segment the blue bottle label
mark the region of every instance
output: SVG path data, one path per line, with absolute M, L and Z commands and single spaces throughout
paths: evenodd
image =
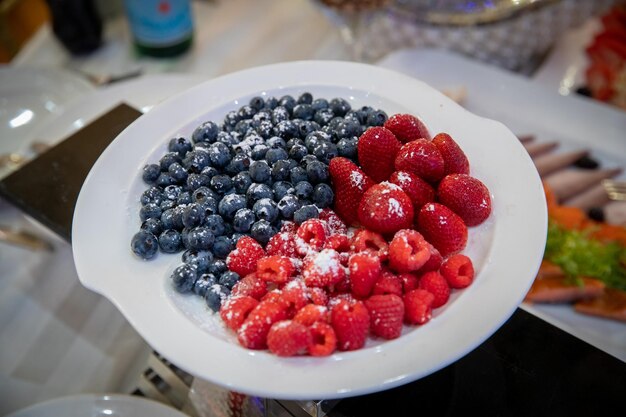
M 186 39 L 191 36 L 193 29 L 193 24 L 190 4 L 190 0 L 125 0 L 125 4 L 129 23 L 133 35 L 137 42 L 149 46 L 166 46 L 175 44 Z

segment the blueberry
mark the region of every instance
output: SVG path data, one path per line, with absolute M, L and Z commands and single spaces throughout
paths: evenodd
M 278 122 L 275 126 L 274 133 L 278 136 L 287 140 L 291 138 L 299 135 L 299 131 L 295 123 L 290 120 L 286 120 Z
M 243 233 L 235 232 L 237 233 L 233 233 L 231 237 L 231 241 L 232 241 L 234 245 L 236 245 L 240 238 L 244 236 L 248 236 L 248 234 L 247 233 Z
M 252 125 L 256 128 L 261 122 L 267 121 L 271 122 L 272 118 L 272 111 L 264 108 L 262 109 L 261 109 L 254 115 L 252 119 L 254 123 Z
M 247 203 L 245 195 L 235 194 L 231 194 L 226 196 L 219 202 L 218 207 L 218 212 L 225 220 L 230 221 L 234 218 L 236 212 L 240 209 L 245 208 Z
M 253 123 L 253 127 L 255 132 L 261 137 L 266 139 L 271 137 L 273 133 L 273 129 L 274 125 L 271 121 L 272 120 L 261 120 L 263 121 Z
M 312 154 L 314 150 L 319 144 L 326 142 L 331 143 L 331 136 L 323 131 L 315 131 L 308 134 L 305 139 L 305 145 L 307 149 Z
M 271 172 L 272 177 L 274 181 L 282 181 L 290 179 L 290 174 L 291 164 L 288 159 L 282 159 L 275 162 L 272 167 Z
M 301 181 L 306 181 L 308 180 L 308 176 L 305 168 L 298 166 L 290 169 L 290 181 L 292 184 L 296 184 Z
M 329 106 L 329 104 L 327 100 L 323 98 L 319 98 L 314 100 L 313 100 L 311 104 L 314 111 L 318 111 L 323 109 L 327 109 Z
M 199 174 L 193 173 L 189 174 L 186 181 L 187 189 L 193 191 L 203 186 L 208 186 L 210 183 L 210 177 L 204 174 Z
M 163 230 L 163 226 L 161 221 L 160 218 L 150 218 L 145 221 L 141 225 L 140 229 L 148 232 L 156 236 L 160 234 Z
M 238 136 L 239 138 L 238 132 L 234 131 L 232 132 L 219 132 L 217 138 L 217 142 L 223 143 L 227 146 L 231 146 L 236 144 L 240 142 L 239 141 Z M 207 152 L 209 151 L 210 147 L 207 147 Z
M 313 152 L 317 159 L 323 163 L 328 164 L 332 158 L 338 156 L 338 152 L 337 147 L 335 144 L 328 142 L 322 142 L 316 146 Z
M 313 101 L 313 95 L 309 92 L 304 92 L 298 97 L 297 102 L 299 104 L 311 104 Z
M 277 231 L 271 224 L 271 223 L 265 220 L 259 220 L 253 224 L 251 230 L 251 236 L 261 244 L 264 245 L 269 241 L 271 237 L 277 233 Z
M 294 194 L 300 199 L 306 199 L 310 198 L 313 192 L 313 188 L 312 184 L 307 181 L 301 181 L 296 184 L 294 188 Z
M 276 181 L 272 187 L 274 195 L 274 200 L 279 201 L 286 195 L 294 192 L 293 184 L 287 181 Z
M 227 288 L 218 284 L 216 284 L 208 288 L 205 296 L 205 300 L 209 308 L 214 312 L 218 312 L 222 304 L 226 299 L 230 293 Z
M 290 95 L 285 95 L 279 99 L 279 106 L 281 106 L 285 108 L 291 113 L 296 104 L 296 100 Z
M 213 215 L 218 213 L 218 200 L 210 197 L 204 200 L 201 204 L 201 205 L 205 212 L 205 216 Z
M 264 198 L 255 202 L 252 209 L 257 218 L 257 219 L 266 220 L 271 223 L 276 220 L 279 214 L 276 204 L 272 199 L 268 198 Z
M 176 184 L 177 182 L 169 173 L 165 172 L 161 172 L 158 178 L 157 177 L 156 185 L 157 185 L 161 187 L 167 187 L 165 186 Z
M 229 131 L 233 129 L 234 129 L 235 125 L 240 121 L 240 118 L 236 110 L 230 110 L 226 115 L 224 119 L 224 128 Z
M 187 264 L 183 264 L 174 269 L 171 277 L 175 290 L 180 293 L 186 293 L 191 292 L 198 277 L 197 272 L 195 268 Z
M 252 149 L 251 154 L 251 158 L 254 160 L 261 160 L 265 158 L 266 153 L 269 148 L 267 145 L 263 144 L 258 144 L 260 145 L 255 145 Z
M 360 125 L 362 125 L 366 123 L 367 115 L 368 114 L 361 111 L 362 110 L 352 109 L 343 117 L 347 121 L 353 121 Z
M 243 119 L 245 120 L 240 120 L 235 127 L 233 131 L 233 133 L 237 132 L 235 133 L 242 135 L 246 135 L 248 132 L 253 130 L 253 120 L 249 119 Z
M 189 249 L 190 247 L 189 241 L 188 237 L 189 237 L 190 228 L 184 227 L 180 232 L 181 242 L 184 249 Z
M 388 117 L 386 113 L 384 111 L 380 110 L 375 110 L 371 112 L 370 112 L 367 118 L 366 124 L 369 126 L 381 126 L 387 121 Z
M 182 162 L 182 166 L 186 168 L 190 173 L 201 173 L 202 169 L 212 164 L 209 157 L 209 153 L 202 149 L 197 149 L 187 153 L 183 161 Z
M 161 219 L 162 229 L 183 229 L 182 218 L 182 210 L 178 207 L 174 208 L 165 210 L 162 212 Z
M 162 171 L 164 171 L 168 169 L 171 164 L 177 162 L 179 163 L 183 160 L 177 152 L 167 152 L 160 160 L 160 167 Z
M 154 184 L 156 181 L 161 171 L 161 167 L 156 164 L 149 164 L 144 166 L 142 173 L 142 177 L 143 181 L 147 184 Z
M 266 141 L 266 145 L 270 148 L 284 148 L 286 147 L 286 143 L 284 139 L 280 137 L 276 136 L 273 136 Z
M 217 175 L 221 172 L 216 168 L 211 166 L 206 166 L 208 167 L 203 168 L 201 172 L 201 175 L 207 176 L 209 180 L 216 175 Z
M 247 208 L 242 208 L 236 212 L 232 222 L 234 230 L 238 232 L 249 232 L 252 225 L 256 220 L 255 215 L 253 211 Z
M 219 284 L 224 286 L 230 290 L 232 290 L 233 286 L 240 280 L 240 276 L 236 273 L 232 271 L 225 271 L 220 277 L 218 282 Z
M 278 161 L 283 160 L 290 159 L 286 150 L 282 148 L 270 148 L 267 152 L 265 158 L 267 162 L 267 164 L 272 165 Z
M 305 205 L 300 208 L 296 210 L 293 216 L 293 220 L 298 224 L 300 224 L 309 219 L 316 218 L 320 215 L 317 207 L 313 205 Z
M 193 293 L 202 297 L 205 297 L 207 292 L 210 287 L 217 284 L 217 278 L 212 274 L 204 273 L 199 276 L 196 281 L 192 289 Z
M 201 142 L 210 143 L 214 143 L 216 140 L 219 132 L 219 128 L 215 122 L 211 121 L 206 121 L 197 127 L 192 134 L 192 140 L 196 143 Z
M 140 210 L 140 218 L 142 222 L 153 218 L 157 219 L 161 217 L 162 210 L 158 204 L 154 203 L 149 203 L 142 206 Z
M 174 163 L 169 166 L 168 171 L 171 177 L 179 183 L 184 183 L 186 180 L 188 176 L 188 172 L 187 171 L 181 164 L 177 163 Z
M 141 230 L 135 234 L 131 240 L 131 248 L 133 253 L 139 257 L 143 259 L 150 259 L 154 257 L 157 253 L 159 247 L 159 243 L 155 235 L 146 230 Z
M 177 206 L 177 202 L 173 200 L 166 199 L 158 206 L 160 207 L 162 211 L 173 208 Z
M 188 191 L 184 191 L 182 192 L 181 192 L 176 200 L 175 205 L 184 205 L 192 203 L 192 197 L 190 192 Z
M 320 208 L 325 208 L 331 206 L 334 198 L 334 193 L 331 187 L 328 184 L 322 183 L 316 185 L 313 191 L 312 199 L 315 205 Z
M 321 128 L 319 124 L 317 122 L 313 121 L 306 121 L 302 120 L 298 125 L 298 128 L 300 137 L 304 138 L 305 137 L 309 134 L 315 131 L 319 131 Z
M 330 108 L 336 116 L 340 116 L 343 117 L 347 112 L 351 110 L 351 106 L 350 105 L 345 99 L 341 98 L 333 98 L 329 103 Z
M 296 211 L 301 207 L 300 201 L 296 196 L 291 194 L 287 194 L 278 202 L 277 207 L 279 210 L 282 217 L 286 219 L 291 219 Z
M 359 136 L 361 133 L 361 127 L 358 121 L 346 120 L 339 124 L 335 130 L 335 138 L 339 139 L 356 136 Z
M 299 138 L 290 138 L 285 144 L 285 148 L 288 152 L 295 144 L 304 145 L 304 143 L 303 139 Z
M 209 266 L 209 270 L 208 272 L 216 276 L 221 276 L 222 273 L 228 270 L 226 263 L 222 260 L 217 259 L 219 260 L 214 260 L 214 262 Z
M 251 184 L 246 193 L 246 197 L 248 206 L 250 207 L 258 200 L 264 198 L 273 198 L 273 192 L 271 188 L 266 184 L 256 183 Z
M 245 194 L 249 187 L 252 183 L 252 180 L 248 172 L 240 172 L 232 178 L 234 188 L 236 193 L 241 194 Z
M 163 195 L 166 199 L 171 200 L 177 200 L 178 197 L 182 191 L 182 187 L 178 185 L 171 185 L 166 187 L 165 187 L 163 191 Z
M 334 112 L 329 108 L 325 108 L 319 110 L 315 112 L 313 120 L 321 126 L 326 126 L 335 116 Z
M 212 253 L 208 251 L 200 251 L 193 249 L 189 249 L 184 252 L 182 256 L 182 261 L 193 266 L 198 270 L 198 274 L 203 274 L 208 271 L 210 266 L 214 259 Z
M 274 109 L 278 104 L 278 99 L 272 96 L 265 99 L 265 104 L 264 108 L 267 109 Z
M 358 139 L 356 136 L 351 138 L 343 138 L 337 142 L 337 146 L 338 156 L 345 157 L 354 161 L 356 161 L 357 157 L 357 149 Z
M 228 255 L 234 248 L 232 241 L 229 237 L 225 236 L 220 236 L 215 239 L 213 246 L 212 251 L 216 258 L 225 259 Z
M 258 111 L 259 110 L 260 110 L 264 107 L 265 103 L 263 98 L 259 96 L 256 96 L 252 98 L 249 103 L 249 106 Z
M 239 115 L 241 119 L 248 119 L 252 118 L 257 111 L 257 109 L 249 105 L 243 105 L 238 111 L 238 115 Z
M 210 159 L 211 165 L 217 168 L 222 168 L 226 166 L 230 161 L 231 157 L 229 147 L 225 144 L 220 142 L 216 142 L 210 146 L 208 154 Z
M 291 148 L 288 153 L 289 157 L 297 161 L 299 161 L 305 156 L 309 153 L 306 147 L 302 144 L 294 144 Z
M 243 153 L 238 153 L 233 157 L 231 161 L 226 167 L 225 172 L 233 176 L 240 172 L 248 170 L 251 162 L 249 157 Z
M 296 118 L 304 120 L 312 120 L 314 115 L 314 111 L 311 105 L 309 104 L 297 104 L 294 108 L 292 114 L 293 112 L 293 117 Z
M 206 186 L 202 186 L 194 190 L 192 194 L 192 198 L 193 202 L 196 202 L 202 204 L 208 203 L 206 202 L 211 199 L 215 201 L 219 198 L 218 194 Z
M 263 183 L 267 182 L 270 178 L 271 174 L 271 170 L 268 162 L 262 160 L 260 161 L 253 161 L 250 165 L 249 170 L 249 174 L 252 180 L 257 183 Z
M 313 161 L 307 164 L 306 170 L 309 182 L 315 184 L 323 182 L 327 182 L 329 177 L 328 166 L 320 161 Z
M 289 111 L 284 107 L 280 105 L 273 109 L 272 114 L 272 122 L 275 124 L 281 123 L 280 122 L 289 120 L 290 116 Z
M 220 195 L 224 195 L 233 188 L 233 183 L 231 177 L 227 175 L 215 175 L 210 181 L 211 189 Z
M 200 227 L 195 227 L 190 230 L 188 236 L 189 249 L 205 251 L 210 249 L 212 247 L 215 240 L 215 237 L 211 231 L 207 227 L 199 226 Z
M 202 205 L 198 203 L 192 203 L 183 208 L 182 221 L 184 227 L 193 228 L 202 224 L 205 219 L 205 211 Z
M 192 144 L 185 137 L 181 136 L 177 136 L 169 140 L 168 147 L 168 151 L 178 153 L 180 157 L 184 157 L 186 153 L 192 150 Z
M 182 246 L 182 241 L 180 232 L 174 229 L 167 229 L 160 234 L 158 240 L 160 249 L 165 253 L 175 253 L 181 250 Z

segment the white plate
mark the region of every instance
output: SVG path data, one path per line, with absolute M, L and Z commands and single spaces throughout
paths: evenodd
M 465 355 L 488 337 L 512 314 L 531 284 L 542 256 L 546 233 L 546 208 L 539 177 L 528 155 L 513 134 L 503 124 L 475 116 L 422 82 L 389 70 L 352 63 L 310 61 L 268 66 L 235 73 L 205 83 L 161 104 L 128 127 L 104 152 L 88 175 L 77 202 L 73 226 L 73 251 L 78 274 L 84 285 L 111 299 L 150 345 L 184 370 L 215 383 L 246 393 L 271 398 L 294 399 L 337 398 L 383 390 L 406 383 L 431 373 Z M 458 141 L 471 161 L 473 174 L 484 181 L 493 194 L 493 214 L 490 220 L 471 231 L 467 252 L 474 260 L 478 273 L 475 283 L 463 292 L 456 293 L 451 302 L 437 312 L 431 322 L 419 328 L 406 328 L 401 338 L 385 343 L 369 341 L 365 349 L 354 352 L 341 352 L 325 358 L 281 358 L 263 351 L 250 351 L 239 346 L 232 334 L 226 331 L 217 315 L 212 315 L 199 297 L 179 295 L 172 290 L 168 276 L 180 260 L 180 256 L 161 256 L 147 262 L 136 259 L 130 252 L 129 243 L 138 226 L 139 195 L 145 187 L 140 178 L 141 169 L 147 162 L 156 161 L 165 152 L 167 140 L 175 134 L 189 135 L 195 126 L 206 119 L 221 120 L 227 111 L 237 108 L 256 94 L 274 95 L 297 94 L 308 90 L 318 97 L 345 97 L 356 107 L 367 104 L 384 109 L 389 113 L 408 112 L 421 116 L 432 132 L 447 131 Z
M 73 417 L 98 417 L 102 416 L 113 417 L 186 417 L 182 413 L 172 408 L 150 400 L 138 397 L 117 394 L 105 395 L 85 394 L 54 399 L 30 406 L 10 414 L 6 417 L 50 417 L 54 416 Z
M 468 96 L 462 104 L 471 111 L 486 117 L 496 118 L 506 124 L 517 134 L 535 134 L 539 140 L 560 142 L 562 150 L 571 149 L 591 148 L 594 156 L 600 159 L 605 166 L 614 166 L 626 168 L 626 118 L 623 111 L 578 96 L 564 97 L 557 95 L 555 86 L 535 83 L 526 78 L 447 52 L 432 50 L 413 50 L 394 53 L 378 64 L 396 70 L 423 80 L 440 89 L 466 87 Z M 626 362 L 626 324 L 579 314 L 567 305 L 535 305 L 523 304 L 524 309 L 610 354 Z M 620 178 L 626 178 L 626 173 L 622 173 Z

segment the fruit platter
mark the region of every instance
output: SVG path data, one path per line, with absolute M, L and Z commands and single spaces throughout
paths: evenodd
M 215 79 L 167 100 L 129 126 L 101 155 L 84 183 L 75 210 L 72 235 L 75 262 L 82 284 L 110 299 L 153 348 L 191 374 L 247 394 L 284 399 L 340 398 L 388 389 L 432 373 L 468 353 L 498 329 L 521 302 L 537 272 L 546 242 L 546 202 L 538 173 L 519 140 L 501 123 L 475 116 L 424 83 L 388 70 L 360 64 L 308 61 L 254 68 Z

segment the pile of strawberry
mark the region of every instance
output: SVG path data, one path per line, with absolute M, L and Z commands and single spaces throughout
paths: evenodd
M 252 238 L 242 237 L 227 259 L 228 268 L 242 277 L 220 308 L 220 315 L 227 327 L 236 332 L 239 343 L 248 349 L 266 349 L 279 356 L 301 355 L 326 356 L 337 350 L 345 351 L 361 349 L 370 335 L 376 338 L 393 339 L 401 335 L 403 324 L 422 325 L 430 320 L 433 310 L 446 304 L 452 291 L 464 288 L 473 283 L 474 271 L 471 259 L 460 253 L 467 244 L 467 228 L 480 224 L 491 214 L 491 202 L 487 186 L 469 174 L 470 168 L 466 155 L 449 135 L 442 133 L 432 138 L 423 123 L 414 116 L 403 114 L 391 117 L 383 127 L 371 127 L 358 139 L 358 166 L 346 158 L 336 157 L 330 161 L 329 170 L 335 194 L 334 210 L 324 209 L 318 219 L 310 219 L 299 225 L 289 222 L 263 247 Z

